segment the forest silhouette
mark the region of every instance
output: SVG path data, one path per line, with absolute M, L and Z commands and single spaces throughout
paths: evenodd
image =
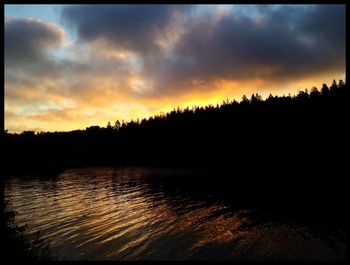
M 350 95 L 348 86 L 341 80 L 337 84 L 335 80 L 329 88 L 325 83 L 319 91 L 315 86 L 311 91 L 300 91 L 296 96 L 269 96 L 265 101 L 258 94 L 254 94 L 248 99 L 245 95 L 240 102 L 226 100 L 221 105 L 175 109 L 168 113 L 158 115 L 139 121 L 109 123 L 106 127 L 92 126 L 85 129 L 66 132 L 41 132 L 25 131 L 19 134 L 4 133 L 4 167 L 5 177 L 34 174 L 45 177 L 55 177 L 60 172 L 70 167 L 113 166 L 134 166 L 200 169 L 209 172 L 214 172 L 215 180 L 212 174 L 198 176 L 198 183 L 190 184 L 194 187 L 198 184 L 219 190 L 223 194 L 235 194 L 239 197 L 244 197 L 246 202 L 251 200 L 256 204 L 259 200 L 263 205 L 282 204 L 288 210 L 287 203 L 293 207 L 310 203 L 312 209 L 331 211 L 334 218 L 342 220 L 346 198 L 347 147 L 349 146 L 349 103 Z M 191 183 L 181 183 L 177 184 L 183 188 Z
M 283 182 L 287 178 L 296 179 L 308 174 L 308 179 L 318 178 L 318 182 L 322 181 L 321 175 L 328 174 L 327 182 L 333 176 L 338 175 L 346 163 L 342 152 L 346 150 L 345 145 L 348 139 L 349 88 L 341 79 L 338 83 L 334 80 L 329 88 L 325 83 L 319 91 L 315 86 L 311 91 L 301 91 L 295 96 L 270 96 L 264 101 L 259 94 L 253 94 L 249 99 L 244 95 L 240 102 L 226 100 L 222 104 L 180 109 L 141 120 L 125 122 L 116 121 L 112 126 L 109 122 L 106 127 L 92 126 L 85 129 L 66 132 L 43 132 L 25 131 L 19 134 L 4 133 L 5 143 L 4 150 L 5 174 L 10 175 L 27 173 L 50 172 L 70 167 L 91 166 L 147 166 L 170 167 L 211 168 L 229 168 L 236 172 L 240 180 L 267 181 L 267 177 L 261 178 L 262 174 L 266 174 L 275 181 Z

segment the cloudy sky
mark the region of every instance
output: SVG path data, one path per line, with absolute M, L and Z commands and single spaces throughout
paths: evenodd
M 259 93 L 265 97 L 270 93 L 279 95 L 297 92 L 315 86 L 320 87 L 322 83 L 330 84 L 333 79 L 345 79 L 345 5 L 91 5 L 5 5 L 5 128 L 12 132 L 20 132 L 24 130 L 62 131 L 81 129 L 93 125 L 106 126 L 108 121 L 127 120 L 146 117 L 180 107 L 221 103 L 225 99 L 239 99 L 245 94 Z

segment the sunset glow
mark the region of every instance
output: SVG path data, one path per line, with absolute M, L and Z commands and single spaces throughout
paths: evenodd
M 10 132 L 20 132 L 24 130 L 47 131 L 66 131 L 85 128 L 93 125 L 106 126 L 108 122 L 145 118 L 180 107 L 203 106 L 209 104 L 221 104 L 223 100 L 241 99 L 244 94 L 248 97 L 253 93 L 259 93 L 265 98 L 271 93 L 275 95 L 297 94 L 298 90 L 310 89 L 314 86 L 321 87 L 323 83 L 331 84 L 333 80 L 345 79 L 345 5 L 246 5 L 95 5 L 5 5 L 5 128 Z

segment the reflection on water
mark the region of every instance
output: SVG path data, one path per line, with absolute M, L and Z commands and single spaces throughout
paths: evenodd
M 193 189 L 186 187 L 192 177 L 190 172 L 134 168 L 91 168 L 68 170 L 53 179 L 43 179 L 38 177 L 14 178 L 5 181 L 5 200 L 9 200 L 10 207 L 19 213 L 16 219 L 18 225 L 27 224 L 26 234 L 31 238 L 40 230 L 44 242 L 49 242 L 52 249 L 59 259 L 112 260 L 159 259 L 163 260 L 202 259 L 263 259 L 267 258 L 278 259 L 337 259 L 345 257 L 345 233 L 335 230 L 322 232 L 323 226 L 319 224 L 317 232 L 310 226 L 290 219 L 270 218 L 273 214 L 268 214 L 251 208 L 235 207 L 230 203 L 215 196 L 215 192 L 197 187 Z

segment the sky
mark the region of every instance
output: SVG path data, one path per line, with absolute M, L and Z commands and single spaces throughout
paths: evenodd
M 5 128 L 10 132 L 21 132 L 25 130 L 46 131 L 68 131 L 96 125 L 105 127 L 109 121 L 113 124 L 117 120 L 127 121 L 145 118 L 180 107 L 201 106 L 220 103 L 227 99 L 239 99 L 257 92 L 265 98 L 271 93 L 275 95 L 293 95 L 303 90 L 341 79 L 345 81 L 345 5 L 5 5 L 5 32 L 4 36 L 5 56 Z

